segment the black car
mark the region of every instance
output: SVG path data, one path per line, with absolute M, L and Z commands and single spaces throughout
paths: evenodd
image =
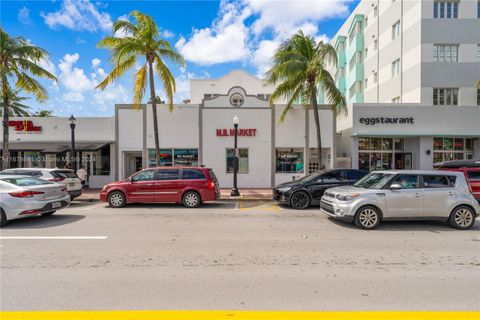
M 325 190 L 329 188 L 353 184 L 368 174 L 368 171 L 351 169 L 328 169 L 313 173 L 297 180 L 281 184 L 273 188 L 273 199 L 281 203 L 285 203 L 295 209 L 303 209 L 307 208 L 311 205 L 319 205 Z

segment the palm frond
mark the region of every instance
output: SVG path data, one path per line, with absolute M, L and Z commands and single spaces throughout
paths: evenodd
M 95 88 L 99 88 L 103 91 L 109 84 L 113 82 L 118 78 L 124 75 L 127 71 L 133 67 L 134 67 L 136 60 L 136 56 L 132 55 L 130 58 L 124 61 L 120 64 L 117 64 L 112 71 L 108 74 L 106 78 L 98 84 Z
M 176 85 L 175 80 L 173 76 L 167 66 L 166 66 L 158 55 L 156 55 L 155 60 L 155 67 L 157 75 L 159 76 L 162 82 L 165 93 L 168 100 L 169 108 L 170 111 L 173 111 L 173 97 L 176 90 Z
M 141 102 L 146 90 L 147 74 L 147 65 L 145 64 L 135 73 L 134 78 L 135 79 L 134 86 L 134 102 L 135 108 L 138 108 Z

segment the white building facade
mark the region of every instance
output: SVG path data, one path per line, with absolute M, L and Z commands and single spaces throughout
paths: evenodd
M 279 118 L 285 104 L 270 104 L 268 98 L 275 88 L 265 82 L 241 70 L 234 70 L 220 79 L 191 80 L 191 101 L 187 104 L 175 104 L 172 113 L 165 104 L 157 105 L 160 147 L 160 162 L 161 166 L 182 165 L 203 165 L 213 168 L 222 187 L 232 187 L 233 177 L 233 116 L 240 118 L 238 142 L 239 164 L 238 187 L 243 188 L 268 188 L 276 184 L 298 178 L 319 169 L 317 158 L 315 127 L 312 110 L 298 104 L 289 112 L 284 122 L 280 123 Z M 110 181 L 123 179 L 142 168 L 155 165 L 155 146 L 153 132 L 152 109 L 150 105 L 141 105 L 138 109 L 131 105 L 115 105 L 115 116 L 108 118 L 78 118 L 76 128 L 77 158 L 89 173 L 90 187 L 100 187 Z M 67 165 L 70 161 L 70 130 L 67 118 L 13 118 L 10 129 L 11 153 L 22 161 L 12 161 L 11 166 L 38 166 L 53 167 Z M 333 166 L 332 156 L 335 152 L 335 123 L 330 106 L 320 105 L 319 109 L 321 122 L 323 164 L 329 167 Z M 18 130 L 15 126 L 16 122 L 29 123 Z M 41 127 L 39 131 L 25 130 L 29 127 Z
M 480 92 L 476 85 L 480 78 L 480 0 L 426 0 L 422 1 L 398 0 L 391 1 L 363 0 L 356 8 L 331 41 L 338 54 L 338 68 L 331 66 L 330 70 L 348 102 L 348 117 L 338 119 L 338 155 L 351 158 L 352 167 L 371 170 L 388 169 L 431 169 L 434 163 L 448 160 L 480 158 Z

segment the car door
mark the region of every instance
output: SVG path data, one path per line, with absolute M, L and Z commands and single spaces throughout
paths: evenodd
M 128 200 L 130 202 L 153 202 L 154 198 L 153 197 L 155 182 L 154 178 L 157 170 L 152 169 L 141 171 L 131 177 L 130 182 L 126 188 Z
M 423 217 L 423 189 L 420 188 L 420 176 L 415 174 L 398 174 L 387 186 L 385 192 L 385 201 L 387 212 L 384 212 L 384 218 L 398 218 Z M 392 189 L 389 187 L 395 184 L 398 184 L 402 187 L 399 189 Z
M 153 197 L 153 202 L 179 202 L 179 190 L 178 186 L 179 180 L 179 169 L 171 168 L 162 168 L 158 170 L 156 177 Z
M 328 171 L 323 174 L 319 175 L 308 187 L 308 189 L 315 203 L 319 202 L 324 193 L 326 189 L 338 186 L 343 185 L 343 181 L 342 172 L 339 170 L 331 170 L 333 171 Z
M 424 217 L 448 217 L 449 215 L 455 200 L 455 177 L 438 174 L 438 175 L 423 175 L 424 193 Z
M 472 193 L 477 200 L 480 200 L 480 168 L 475 168 L 477 169 L 468 169 L 466 170 L 468 183 L 469 183 Z

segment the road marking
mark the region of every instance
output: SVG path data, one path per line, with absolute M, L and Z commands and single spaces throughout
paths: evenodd
M 108 238 L 108 236 L 0 236 L 0 240 L 103 240 Z
M 144 320 L 156 320 L 160 319 L 177 320 L 202 319 L 217 320 L 225 320 L 229 319 L 242 320 L 267 320 L 271 319 L 282 320 L 292 319 L 301 320 L 361 320 L 365 319 L 374 320 L 399 320 L 408 319 L 415 320 L 419 319 L 426 320 L 444 320 L 448 319 L 463 320 L 477 320 L 480 316 L 480 312 L 476 311 L 464 312 L 449 311 L 445 312 L 440 312 L 418 311 L 414 312 L 408 311 L 380 311 L 342 312 L 282 311 L 25 311 L 0 311 L 1 320 L 43 320 L 47 319 L 52 320 L 125 320 L 129 319 Z

